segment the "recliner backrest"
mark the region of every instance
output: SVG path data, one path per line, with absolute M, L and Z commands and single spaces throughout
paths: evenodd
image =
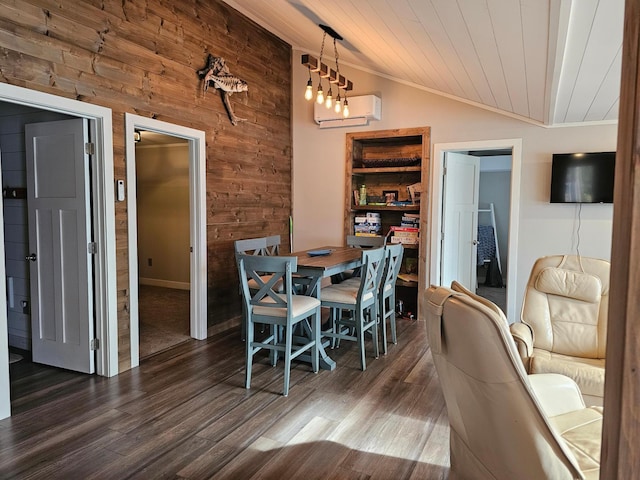
M 604 260 L 570 255 L 554 255 L 540 258 L 534 263 L 526 289 L 521 315 L 521 321 L 530 326 L 533 332 L 534 347 L 569 356 L 600 359 L 605 358 L 609 289 L 610 263 Z
M 431 287 L 426 294 L 426 317 L 428 338 L 439 380 L 445 399 L 451 431 L 451 457 L 452 473 L 458 478 L 499 479 L 533 478 L 566 479 L 584 478 L 574 456 L 552 427 L 533 391 L 506 323 L 496 312 L 465 294 L 443 287 Z

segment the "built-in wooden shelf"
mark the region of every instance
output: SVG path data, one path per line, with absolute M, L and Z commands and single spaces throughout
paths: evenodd
M 346 146 L 345 237 L 354 234 L 355 217 L 363 215 L 363 211 L 380 213 L 382 228 L 381 235 L 388 235 L 391 226 L 401 226 L 403 215 L 408 213 L 419 214 L 419 245 L 404 245 L 404 268 L 416 274 L 417 281 L 398 280 L 396 286 L 401 288 L 396 292 L 397 298 L 402 299 L 408 311 L 418 312 L 418 318 L 422 318 L 418 306 L 418 292 L 427 288 L 427 274 L 426 251 L 428 228 L 430 149 L 430 127 L 418 127 L 412 128 L 346 133 Z M 362 184 L 366 185 L 367 198 L 385 198 L 384 193 L 397 192 L 397 201 L 411 201 L 407 186 L 421 184 L 420 203 L 400 206 L 376 205 L 355 205 L 355 190 L 359 190 Z

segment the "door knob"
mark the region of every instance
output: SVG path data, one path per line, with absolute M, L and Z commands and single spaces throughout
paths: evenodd
M 30 261 L 35 262 L 37 258 L 36 254 L 34 253 L 31 254 L 25 257 L 26 262 L 27 261 Z
M 471 243 L 474 245 L 478 245 L 480 243 L 476 240 L 475 240 Z

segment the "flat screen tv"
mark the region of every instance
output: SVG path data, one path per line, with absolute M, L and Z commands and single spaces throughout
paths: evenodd
M 550 203 L 613 203 L 614 176 L 615 164 L 615 152 L 599 152 L 597 153 L 579 153 L 553 154 L 552 161 L 551 187 L 550 198 Z

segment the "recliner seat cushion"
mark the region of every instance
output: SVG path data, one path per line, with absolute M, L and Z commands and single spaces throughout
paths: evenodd
M 529 367 L 529 373 L 559 373 L 567 376 L 573 379 L 578 385 L 583 394 L 598 397 L 604 397 L 605 359 L 593 359 L 572 357 L 534 348 Z
M 548 418 L 552 427 L 563 439 L 573 455 L 586 479 L 599 479 L 601 438 L 603 411 L 602 407 L 591 407 Z

